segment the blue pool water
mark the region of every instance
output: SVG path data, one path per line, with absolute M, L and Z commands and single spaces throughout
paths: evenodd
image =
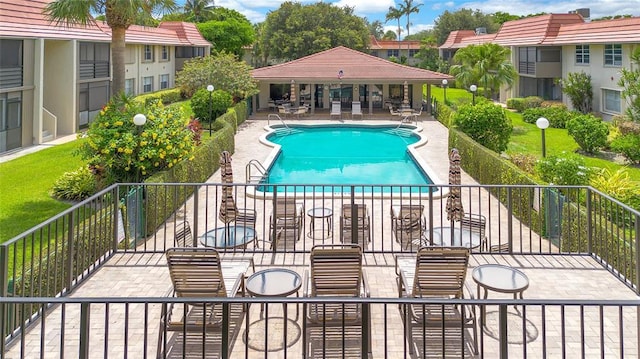
M 292 127 L 291 131 L 282 129 L 266 138 L 271 142 L 281 145 L 281 151 L 269 170 L 267 184 L 326 184 L 339 185 L 356 184 L 365 185 L 369 184 L 384 185 L 428 185 L 434 182 L 419 168 L 407 150 L 407 146 L 417 142 L 421 139 L 409 129 L 392 127 L 351 127 L 345 126 L 335 127 L 306 126 L 302 127 Z M 373 191 L 388 191 L 389 189 L 380 188 Z M 271 191 L 269 186 L 264 186 L 263 190 Z

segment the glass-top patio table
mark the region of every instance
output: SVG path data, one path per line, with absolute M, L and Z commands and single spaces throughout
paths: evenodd
M 208 247 L 221 248 L 227 248 L 246 247 L 246 245 L 255 241 L 256 237 L 255 229 L 251 227 L 235 225 L 230 225 L 223 227 L 219 227 L 205 233 L 200 239 L 201 244 Z

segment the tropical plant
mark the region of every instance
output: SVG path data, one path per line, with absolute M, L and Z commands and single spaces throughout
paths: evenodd
M 215 2 L 212 0 L 185 0 L 183 8 L 184 11 L 187 16 L 186 18 L 188 21 L 197 23 L 205 21 L 210 17 L 213 11 Z
M 98 188 L 96 178 L 87 166 L 83 166 L 76 170 L 64 173 L 61 177 L 54 182 L 51 192 L 51 195 L 56 198 L 65 200 L 76 201 L 82 200 L 94 194 Z
M 146 107 L 126 96 L 121 95 L 113 98 L 100 112 L 85 134 L 86 140 L 79 149 L 80 156 L 88 162 L 90 169 L 107 185 L 117 182 L 139 182 L 157 172 L 171 167 L 180 161 L 191 157 L 195 147 L 192 133 L 187 127 L 188 119 L 184 118 L 180 107 L 164 107 L 160 101 Z M 132 122 L 135 114 L 146 114 L 146 123 L 139 127 Z
M 367 27 L 369 31 L 370 35 L 379 40 L 383 38 L 384 34 L 384 28 L 383 23 L 379 20 L 375 20 L 372 22 L 367 22 Z
M 214 19 L 201 23 L 196 25 L 199 31 L 206 40 L 214 44 L 214 49 L 219 52 L 226 52 L 231 53 L 239 57 L 243 56 L 243 48 L 254 43 L 255 39 L 255 31 L 253 26 L 246 17 L 236 11 L 221 8 L 215 10 Z
M 568 73 L 567 79 L 562 81 L 562 90 L 570 99 L 573 109 L 587 115 L 592 111 L 593 96 L 593 92 L 591 80 L 591 75 L 585 73 L 581 71 L 582 72 Z
M 630 69 L 624 68 L 621 69 L 621 75 L 617 85 L 623 88 L 621 95 L 627 102 L 626 114 L 635 122 L 640 122 L 640 48 L 636 48 L 629 58 L 634 66 Z
M 391 20 L 396 20 L 397 22 L 397 38 L 399 42 L 401 35 L 402 28 L 401 30 L 400 20 L 403 16 L 403 12 L 398 8 L 391 6 L 390 6 L 385 16 L 385 21 L 387 22 Z
M 398 37 L 397 36 L 396 32 L 392 31 L 393 30 L 390 30 L 386 31 L 383 37 L 383 40 L 397 40 Z
M 237 59 L 234 55 L 222 52 L 214 54 L 203 58 L 195 58 L 185 63 L 182 71 L 178 72 L 176 79 L 176 83 L 181 89 L 187 97 L 191 97 L 196 90 L 204 88 L 209 85 L 213 85 L 216 90 L 223 90 L 229 93 L 236 99 L 243 99 L 253 95 L 259 92 L 256 81 L 251 76 L 251 67 L 244 62 Z
M 595 153 L 607 144 L 607 139 L 609 132 L 609 127 L 601 119 L 591 115 L 581 115 L 571 118 L 566 124 L 568 134 L 572 136 L 578 145 L 587 153 Z
M 469 104 L 459 106 L 453 120 L 457 128 L 468 135 L 480 144 L 496 152 L 500 153 L 506 149 L 513 129 L 511 121 L 506 115 L 502 107 L 489 103 L 479 103 L 474 106 Z
M 439 45 L 443 44 L 451 32 L 457 30 L 464 30 L 480 28 L 486 28 L 488 33 L 495 33 L 498 29 L 499 25 L 494 22 L 493 16 L 489 14 L 485 14 L 479 10 L 474 10 L 467 8 L 463 8 L 453 12 L 446 10 L 434 21 L 434 31 L 437 42 Z
M 398 9 L 405 17 L 406 15 L 406 24 L 407 36 L 411 35 L 410 34 L 410 14 L 415 13 L 419 13 L 419 7 L 423 5 L 424 4 L 420 4 L 414 5 L 414 0 L 403 0 L 398 7 Z
M 480 45 L 471 45 L 457 51 L 453 58 L 455 64 L 450 67 L 450 74 L 455 76 L 457 84 L 467 88 L 472 84 L 480 85 L 485 89 L 484 93 L 487 98 L 491 97 L 495 91 L 505 84 L 509 86 L 513 84 L 517 76 L 515 69 L 509 59 L 510 51 L 508 48 L 492 43 L 487 43 Z
M 620 136 L 619 136 L 612 141 L 609 147 L 616 152 L 624 155 L 628 162 L 635 164 L 640 164 L 640 135 L 636 134 L 625 134 Z
M 568 121 L 581 113 L 577 112 L 572 112 L 560 107 L 535 107 L 525 109 L 522 114 L 523 121 L 527 123 L 535 124 L 538 119 L 542 117 L 547 119 L 551 128 L 565 128 Z
M 536 170 L 543 181 L 558 185 L 587 185 L 592 174 L 592 170 L 586 167 L 584 159 L 578 155 L 562 152 L 561 154 L 549 156 L 540 160 L 536 166 Z
M 613 172 L 608 169 L 604 168 L 594 174 L 590 181 L 590 185 L 599 190 L 610 195 L 624 203 L 631 206 L 636 209 L 640 209 L 640 183 L 631 180 L 627 168 L 620 168 L 614 172 Z
M 141 17 L 151 18 L 157 11 L 172 10 L 176 7 L 174 0 L 85 0 L 81 1 L 75 0 L 57 0 L 50 2 L 43 11 L 50 21 L 60 24 L 77 24 L 86 25 L 93 22 L 92 14 L 100 14 L 104 13 L 107 24 L 111 29 L 112 37 L 111 43 L 113 76 L 112 85 L 112 96 L 125 90 L 125 37 L 127 29 Z

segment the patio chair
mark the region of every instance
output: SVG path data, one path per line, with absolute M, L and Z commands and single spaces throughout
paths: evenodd
M 351 114 L 352 120 L 354 116 L 360 116 L 360 119 L 364 118 L 363 117 L 363 115 L 361 107 L 361 102 L 359 101 L 353 101 L 352 104 L 352 110 Z
M 332 117 L 337 115 L 340 120 L 342 118 L 341 107 L 341 102 L 339 101 L 332 101 L 331 105 L 330 119 L 334 118 Z
M 189 222 L 186 219 L 182 224 L 178 224 L 175 231 L 174 240 L 175 245 L 179 247 L 193 247 L 193 240 L 192 233 Z
M 371 240 L 370 221 L 370 216 L 366 204 L 354 204 L 356 212 L 356 216 L 354 220 L 351 204 L 343 204 L 342 209 L 342 214 L 340 217 L 340 238 L 343 243 L 352 243 L 360 245 L 363 249 L 367 248 L 368 244 Z M 357 233 L 357 235 L 354 239 L 353 234 L 354 222 Z
M 285 119 L 289 117 L 290 113 L 289 109 L 285 108 L 285 106 L 283 105 L 279 105 L 278 107 L 278 111 L 279 115 L 280 115 Z
M 292 197 L 285 197 L 283 198 L 277 198 L 271 215 L 269 220 L 270 226 L 269 236 L 271 244 L 271 249 L 275 248 L 282 243 L 285 247 L 298 241 L 301 237 L 304 221 L 304 201 L 299 201 Z
M 417 255 L 396 255 L 396 269 L 398 292 L 399 297 L 459 299 L 464 297 L 465 281 L 470 253 L 468 248 L 458 247 L 423 247 L 418 250 Z M 435 330 L 446 338 L 446 330 L 451 328 L 472 329 L 473 337 L 473 353 L 478 354 L 477 337 L 477 324 L 475 307 L 463 306 L 452 304 L 417 304 L 400 305 L 405 331 L 405 336 L 409 342 L 409 351 L 412 355 L 414 351 L 413 334 L 414 327 L 420 334 L 415 336 L 425 341 L 424 331 L 428 328 Z
M 359 245 L 319 245 L 312 247 L 310 255 L 310 268 L 304 272 L 303 283 L 303 296 L 308 297 L 355 297 L 368 298 L 370 294 L 366 276 L 362 266 L 362 250 Z M 371 328 L 371 316 L 364 316 L 364 305 L 359 303 L 334 303 L 323 302 L 319 303 L 305 303 L 303 326 L 303 356 L 307 357 L 307 350 L 311 343 L 312 332 L 316 332 L 315 340 L 343 343 L 342 339 L 353 335 L 353 330 L 361 329 L 364 323 L 368 324 L 367 328 Z M 370 330 L 366 333 L 362 331 L 359 338 L 356 342 L 360 345 L 360 340 L 367 340 L 369 351 L 371 355 L 371 334 Z M 366 312 L 370 313 L 368 307 Z
M 194 298 L 234 297 L 239 294 L 244 296 L 244 278 L 250 267 L 255 272 L 253 258 L 235 257 L 230 260 L 221 261 L 219 253 L 214 248 L 171 248 L 166 251 L 166 258 L 170 276 L 173 286 L 169 294 L 177 297 Z M 178 332 L 185 336 L 188 332 L 198 333 L 202 337 L 205 332 L 219 331 L 222 323 L 222 305 L 210 303 L 192 304 L 164 303 L 162 307 L 158 343 L 158 357 L 165 357 L 168 350 L 169 332 Z
M 508 242 L 498 243 L 500 244 L 489 245 L 488 237 L 486 235 L 486 216 L 478 214 L 466 213 L 463 217 L 460 222 L 461 228 L 479 234 L 481 241 L 481 246 L 483 251 L 496 252 L 503 253 L 510 252 L 510 246 Z
M 301 115 L 304 116 L 307 114 L 308 108 L 305 106 L 301 106 L 292 114 L 294 115 L 299 119 Z
M 395 235 L 396 241 L 402 245 L 406 250 L 413 245 L 422 246 L 428 242 L 426 235 L 426 218 L 424 215 L 424 205 L 418 204 L 400 204 L 400 205 L 391 205 L 391 222 L 392 230 Z

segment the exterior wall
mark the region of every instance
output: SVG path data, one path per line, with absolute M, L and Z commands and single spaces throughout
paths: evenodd
M 176 64 L 175 55 L 175 51 L 173 46 L 168 46 L 169 56 L 169 60 L 161 60 L 162 50 L 162 45 L 153 45 L 154 56 L 153 61 L 144 61 L 144 45 L 127 45 L 127 52 L 134 58 L 130 59 L 127 55 L 127 60 L 125 66 L 125 79 L 134 79 L 135 95 L 144 93 L 143 86 L 143 77 L 153 77 L 153 87 L 152 91 L 156 91 L 160 90 L 160 75 L 169 74 L 169 83 L 168 88 L 173 88 L 175 81 L 175 68 Z
M 25 39 L 23 42 L 23 80 L 22 103 L 22 136 L 21 140 L 22 146 L 28 146 L 37 143 L 37 138 L 33 130 L 39 128 L 40 118 L 40 114 L 37 110 L 41 101 L 36 101 L 36 97 L 41 100 L 41 97 L 34 94 L 41 89 L 41 73 L 39 70 L 42 54 L 42 40 L 37 40 Z
M 381 49 L 369 50 L 370 54 L 383 59 L 388 60 L 391 58 L 388 54 L 388 50 L 399 50 L 399 55 L 397 58 L 398 62 L 404 55 L 407 59 L 407 65 L 413 66 L 419 63 L 420 60 L 414 57 L 409 57 L 409 51 L 406 47 L 398 49 L 398 45 L 394 47 L 392 47 Z
M 77 52 L 78 42 L 74 40 L 45 40 L 44 72 L 42 81 L 43 95 L 43 106 L 57 118 L 57 123 L 58 135 L 72 134 L 76 132 L 77 127 L 77 117 L 78 107 L 77 100 L 78 56 Z
M 620 113 L 608 112 L 604 111 L 603 96 L 603 89 L 621 91 L 623 89 L 616 84 L 620 78 L 620 72 L 621 68 L 631 68 L 630 55 L 638 44 L 622 44 L 622 66 L 614 66 L 604 65 L 604 45 L 600 44 L 589 44 L 590 59 L 589 64 L 576 64 L 575 59 L 575 45 L 571 45 L 563 46 L 563 79 L 567 78 L 569 73 L 576 72 L 585 72 L 591 76 L 593 92 L 593 111 L 601 114 L 605 120 L 609 120 L 614 116 Z M 621 113 L 625 112 L 627 107 L 624 99 L 621 98 Z M 563 102 L 571 108 L 570 100 L 566 95 Z

